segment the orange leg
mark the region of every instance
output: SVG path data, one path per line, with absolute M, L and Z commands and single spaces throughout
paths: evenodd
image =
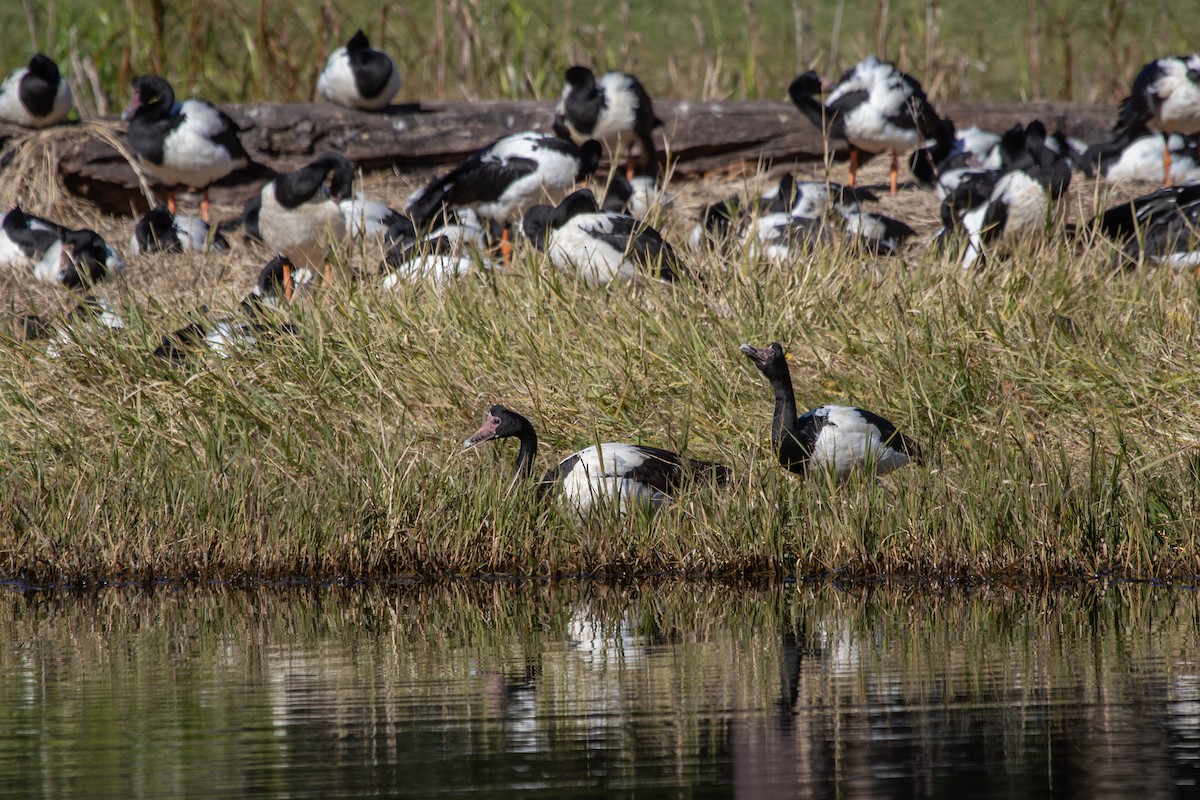
M 897 152 L 893 150 L 891 154 L 890 181 L 890 193 L 894 196 L 897 192 L 898 172 L 898 156 Z
M 177 206 L 176 203 L 176 197 L 174 189 L 169 189 L 168 192 L 167 204 L 169 213 L 173 216 L 175 215 Z
M 1171 173 L 1172 158 L 1169 146 L 1169 134 L 1163 133 L 1164 149 L 1163 163 L 1164 173 L 1164 187 L 1171 187 L 1173 184 Z
M 206 225 L 209 220 L 209 211 L 210 207 L 209 196 L 209 191 L 207 187 L 203 191 L 200 206 L 202 220 Z
M 627 157 L 626 166 L 626 177 L 631 182 L 635 175 L 635 167 L 632 155 Z
M 333 275 L 331 263 L 327 260 L 324 265 L 324 279 L 325 283 L 331 283 Z
M 292 265 L 286 260 L 283 265 L 283 286 L 285 298 L 289 303 L 291 301 L 294 293 L 294 283 L 292 275 Z
M 852 147 L 850 150 L 850 168 L 848 184 L 851 188 L 855 186 L 856 178 L 856 174 L 858 170 L 858 153 L 857 149 Z
M 507 224 L 502 230 L 501 245 L 501 252 L 505 268 L 510 268 L 512 259 L 513 248 L 510 241 L 510 234 Z

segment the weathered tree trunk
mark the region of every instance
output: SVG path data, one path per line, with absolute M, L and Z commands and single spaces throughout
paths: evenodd
M 339 150 L 364 171 L 391 170 L 416 174 L 431 173 L 462 160 L 479 147 L 510 133 L 531 129 L 550 130 L 553 115 L 551 103 L 530 101 L 439 102 L 395 107 L 384 113 L 353 111 L 326 104 L 244 104 L 224 107 L 244 129 L 241 140 L 260 166 L 238 172 L 211 187 L 212 202 L 238 205 L 257 192 L 273 171 L 288 171 L 327 150 Z M 827 148 L 818 132 L 789 104 L 767 101 L 721 102 L 661 102 L 656 103 L 665 150 L 676 164 L 675 176 L 689 178 L 717 170 L 821 161 Z M 109 213 L 128 214 L 148 207 L 133 169 L 122 155 L 104 142 L 84 139 L 76 147 L 68 148 L 59 166 L 61 180 L 70 191 L 93 202 Z M 1040 102 L 1036 103 L 946 103 L 940 109 L 959 123 L 1002 131 L 1016 123 L 1042 119 L 1049 129 L 1091 141 L 1102 140 L 1115 119 L 1115 109 L 1094 105 Z M 833 157 L 844 157 L 844 141 L 832 140 L 828 146 Z M 20 135 L 20 130 L 0 124 L 0 139 Z

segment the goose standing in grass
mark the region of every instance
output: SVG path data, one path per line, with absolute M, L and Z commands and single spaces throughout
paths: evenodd
M 108 275 L 109 250 L 103 238 L 89 229 L 73 230 L 27 214 L 18 207 L 5 214 L 0 224 L 0 268 L 9 268 L 29 272 L 38 282 L 72 289 L 102 280 Z
M 229 243 L 220 232 L 212 230 L 208 224 L 196 217 L 171 213 L 165 205 L 160 205 L 148 212 L 137 223 L 129 244 L 130 251 L 135 254 L 160 252 L 167 253 L 206 252 L 210 249 L 218 251 L 228 251 Z
M 330 55 L 318 79 L 317 88 L 320 95 L 327 101 L 344 107 L 368 110 L 378 110 L 386 108 L 400 89 L 401 78 L 394 62 L 387 54 L 372 48 L 364 32 L 360 28 L 345 46 L 335 49 Z
M 1200 133 L 1200 52 L 1185 56 L 1160 58 L 1144 66 L 1135 78 L 1130 95 L 1121 102 L 1117 130 L 1144 127 L 1161 133 L 1165 143 L 1170 133 L 1188 135 Z M 1171 185 L 1172 177 L 1171 150 L 1168 143 L 1163 150 L 1163 173 L 1165 185 Z
M 290 274 L 293 267 L 314 271 L 322 264 L 326 280 L 332 277 L 332 268 L 328 259 L 329 247 L 345 238 L 347 228 L 341 201 L 351 196 L 353 189 L 353 168 L 342 154 L 331 152 L 322 155 L 304 167 L 277 177 L 262 188 L 258 225 L 264 243 L 285 259 L 284 274 L 285 288 L 290 299 Z
M 494 222 L 503 229 L 501 246 L 506 263 L 511 259 L 508 225 L 533 205 L 544 202 L 557 203 L 578 183 L 593 175 L 598 165 L 602 146 L 592 139 L 580 146 L 557 136 L 530 131 L 506 136 L 477 151 L 464 162 L 446 175 L 433 181 L 417 194 L 406 209 L 417 228 L 424 228 L 445 209 L 470 208 L 484 220 Z
M 772 445 L 782 467 L 803 476 L 812 470 L 824 470 L 840 481 L 857 471 L 870 469 L 880 476 L 911 463 L 921 463 L 921 451 L 917 443 L 897 431 L 893 424 L 873 413 L 857 407 L 826 405 L 797 416 L 797 408 L 789 370 L 782 346 L 778 342 L 764 348 L 743 344 L 740 349 L 768 379 L 774 392 L 775 402 L 771 434 Z
M 730 469 L 720 464 L 689 459 L 668 450 L 633 444 L 608 442 L 582 449 L 563 460 L 547 472 L 537 485 L 540 494 L 552 493 L 581 520 L 600 508 L 614 508 L 622 517 L 639 510 L 652 513 L 673 500 L 689 479 L 709 478 L 720 485 L 729 481 Z M 515 479 L 526 480 L 533 476 L 533 461 L 537 451 L 538 439 L 534 427 L 527 418 L 501 405 L 495 405 L 490 408 L 480 429 L 463 443 L 465 450 L 488 441 L 516 437 L 520 444 L 514 467 Z
M 562 271 L 579 275 L 589 286 L 607 285 L 615 281 L 651 276 L 670 281 L 682 275 L 681 263 L 671 247 L 654 228 L 627 215 L 600 211 L 591 190 L 581 189 L 571 194 L 556 207 L 540 205 L 526 211 L 522 225 L 525 236 L 534 246 L 547 252 L 552 263 Z
M 862 154 L 873 155 L 887 151 L 891 153 L 890 183 L 892 195 L 897 192 L 898 154 L 918 149 L 934 134 L 940 120 L 917 80 L 874 56 L 869 56 L 847 72 L 822 100 L 823 85 L 816 73 L 811 71 L 798 76 L 789 87 L 789 94 L 793 102 L 808 119 L 828 136 L 844 138 L 850 145 L 850 166 L 849 185 L 854 187 Z
M 61 75 L 56 63 L 43 54 L 37 54 L 30 59 L 27 66 L 14 71 L 0 86 L 0 120 L 27 128 L 42 128 L 64 121 L 71 109 L 73 99 L 70 85 Z
M 566 71 L 566 83 L 556 110 L 554 127 L 557 134 L 580 143 L 592 139 L 600 141 L 614 156 L 631 137 L 637 140 L 641 149 L 642 169 L 651 176 L 658 174 L 658 159 L 652 131 L 663 124 L 655 115 L 651 98 L 636 77 L 622 72 L 609 72 L 597 79 L 592 70 L 583 66 L 573 66 Z M 626 154 L 626 178 L 632 180 L 636 172 L 632 152 Z
M 250 164 L 251 160 L 238 138 L 239 127 L 228 115 L 203 101 L 189 99 L 177 104 L 172 86 L 163 78 L 156 76 L 142 76 L 134 78 L 131 102 L 121 117 L 129 122 L 128 141 L 139 163 L 157 180 L 168 187 L 168 208 L 172 214 L 176 211 L 175 190 L 178 186 L 202 190 L 201 219 L 207 223 L 209 215 L 208 187 L 214 182 Z

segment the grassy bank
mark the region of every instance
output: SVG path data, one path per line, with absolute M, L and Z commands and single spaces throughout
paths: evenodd
M 0 43 L 12 61 L 1 64 L 7 70 L 36 49 L 46 50 L 74 74 L 77 95 L 85 113 L 118 109 L 127 101 L 131 75 L 151 71 L 169 76 L 181 90 L 215 101 L 310 100 L 324 57 L 360 27 L 396 57 L 405 80 L 402 101 L 446 97 L 546 97 L 559 93 L 564 67 L 580 62 L 638 72 L 653 95 L 680 99 L 783 98 L 786 85 L 797 72 L 814 67 L 832 75 L 871 52 L 882 54 L 920 77 L 933 100 L 1047 98 L 1109 102 L 1125 93 L 1137 68 L 1160 55 L 1193 50 L 1200 37 L 1200 19 L 1169 0 L 1094 3 L 1069 0 L 1014 5 L 1000 0 L 969 3 L 958 0 L 852 0 L 829 4 L 810 0 L 697 4 L 672 0 L 650 4 L 592 4 L 569 0 L 440 0 L 428 4 L 370 3 L 352 0 L 336 4 L 182 3 L 159 0 L 59 0 L 43 4 L 9 3 L 0 8 Z
M 520 255 L 510 273 L 387 295 L 373 280 L 293 308 L 298 333 L 225 360 L 201 355 L 181 369 L 149 355 L 163 334 L 187 321 L 201 301 L 218 310 L 233 308 L 267 254 L 239 244 L 229 256 L 132 257 L 126 278 L 101 288 L 130 321 L 120 337 L 77 326 L 57 359 L 40 345 L 4 342 L 0 353 L 0 575 L 71 581 L 141 578 L 623 573 L 1053 576 L 1105 573 L 1136 577 L 1200 575 L 1198 491 L 1200 484 L 1200 383 L 1196 360 L 1200 294 L 1195 277 L 1163 270 L 1107 274 L 1104 244 L 1075 248 L 1060 238 L 1055 245 L 968 273 L 914 245 L 905 259 L 875 261 L 844 250 L 785 269 L 738 257 L 690 256 L 709 284 L 593 291 L 557 276 L 538 254 Z M 596 440 L 632 441 L 668 447 L 732 466 L 729 488 L 699 487 L 653 523 L 638 519 L 577 530 L 524 487 L 509 487 L 515 445 L 488 446 L 463 455 L 459 447 L 495 401 L 528 413 L 543 435 L 538 470 Z M 879 412 L 926 445 L 928 465 L 840 487 L 783 473 L 769 450 L 771 391 L 737 346 L 774 340 L 787 344 L 800 404 L 851 403 Z M 9 281 L 5 314 L 65 304 L 67 298 Z M 698 195 L 687 195 L 663 225 L 669 239 L 681 242 Z M 910 219 L 933 199 L 908 191 L 883 208 Z M 1084 216 L 1096 199 L 1090 186 L 1076 185 L 1073 216 Z M 369 275 L 379 254 L 359 251 L 344 256 Z

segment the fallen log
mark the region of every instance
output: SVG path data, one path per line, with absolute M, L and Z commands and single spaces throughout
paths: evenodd
M 329 149 L 342 152 L 363 172 L 390 170 L 417 175 L 430 174 L 462 160 L 478 148 L 509 133 L 530 129 L 550 130 L 553 104 L 536 101 L 463 101 L 394 106 L 381 113 L 348 110 L 327 104 L 240 104 L 223 107 L 243 128 L 242 141 L 258 164 L 215 183 L 210 192 L 214 203 L 238 206 L 258 191 L 274 171 L 288 171 Z M 770 101 L 731 101 L 727 102 L 659 101 L 655 107 L 664 124 L 659 131 L 679 178 L 695 178 L 711 171 L 811 163 L 826 158 L 826 144 L 818 132 L 789 104 Z M 149 206 L 133 169 L 124 156 L 109 143 L 81 135 L 80 141 L 60 150 L 59 177 L 68 190 L 112 214 L 140 214 Z M 1116 117 L 1114 108 L 1092 104 L 1035 102 L 1027 103 L 945 103 L 941 109 L 961 126 L 972 125 L 1002 131 L 1015 123 L 1041 119 L 1048 129 L 1093 142 L 1104 138 Z M 828 153 L 835 158 L 845 157 L 845 142 L 831 140 Z M 0 140 L 24 135 L 22 130 L 0 124 Z M 109 120 L 114 132 L 122 130 L 119 121 Z

